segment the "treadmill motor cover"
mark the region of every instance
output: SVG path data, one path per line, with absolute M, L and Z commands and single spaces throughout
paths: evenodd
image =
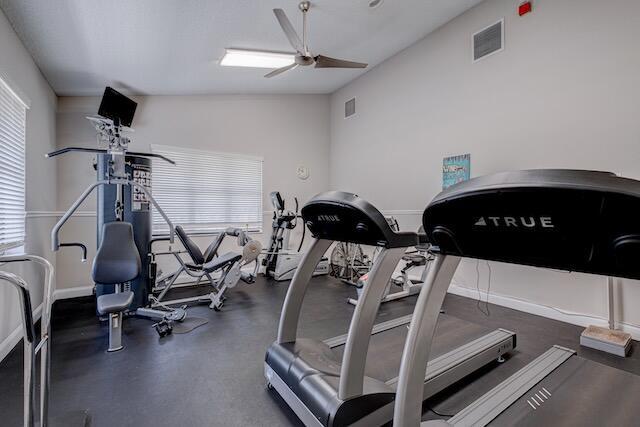
M 619 177 L 607 172 L 576 170 L 528 170 L 500 173 L 476 178 L 450 187 L 434 198 L 423 213 L 423 224 L 430 242 L 443 254 L 620 277 L 640 279 L 640 181 Z
M 314 238 L 376 246 L 388 248 L 411 247 L 419 243 L 417 234 L 413 232 L 394 232 L 385 217 L 370 203 L 354 194 L 340 191 L 331 191 L 316 195 L 302 208 L 301 213 L 305 223 L 309 228 Z

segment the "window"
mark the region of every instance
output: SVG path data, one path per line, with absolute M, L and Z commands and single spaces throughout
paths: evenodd
M 175 225 L 181 225 L 187 232 L 216 232 L 231 226 L 245 228 L 254 231 L 262 231 L 262 159 L 243 155 L 187 149 L 176 147 L 153 145 L 152 150 L 175 161 L 176 166 L 154 158 L 152 174 L 152 194 L 160 206 Z M 167 234 L 168 228 L 157 211 L 153 213 L 153 234 Z
M 27 106 L 4 81 L 0 78 L 0 253 L 12 248 L 23 246 L 25 239 L 25 134 Z

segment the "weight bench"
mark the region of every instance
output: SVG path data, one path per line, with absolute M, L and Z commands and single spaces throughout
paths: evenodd
M 113 222 L 104 224 L 101 233 L 101 243 L 93 262 L 92 275 L 93 281 L 97 284 L 114 286 L 115 293 L 102 295 L 97 298 L 97 310 L 99 315 L 109 315 L 109 343 L 108 352 L 114 352 L 122 349 L 122 328 L 123 314 L 129 307 L 133 301 L 135 294 L 131 291 L 122 291 L 122 285 L 136 278 L 141 272 L 141 262 L 139 253 L 135 243 L 132 225 L 126 222 Z
M 251 284 L 254 280 L 254 275 L 242 272 L 241 267 L 255 260 L 261 250 L 260 244 L 256 241 L 249 238 L 242 230 L 230 228 L 220 234 L 216 240 L 210 245 L 203 254 L 199 247 L 187 234 L 181 226 L 175 226 L 175 232 L 189 257 L 189 261 L 185 261 L 177 251 L 172 253 L 180 265 L 179 269 L 168 277 L 164 286 L 158 296 L 151 298 L 153 306 L 158 306 L 196 301 L 209 301 L 209 307 L 217 311 L 221 309 L 225 299 L 224 294 L 227 289 L 235 287 L 240 279 Z M 183 272 L 196 279 L 195 286 L 205 277 L 213 287 L 215 291 L 203 296 L 189 297 L 171 301 L 164 301 L 165 296 Z M 225 236 L 238 236 L 238 243 L 243 249 L 242 253 L 229 252 L 218 256 L 218 250 Z M 212 273 L 221 272 L 217 280 L 212 277 Z

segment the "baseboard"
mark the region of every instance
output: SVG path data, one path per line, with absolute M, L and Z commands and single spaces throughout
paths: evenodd
M 56 289 L 54 293 L 54 301 L 92 295 L 94 291 L 94 285 L 89 285 L 87 286 L 83 286 L 61 289 Z
M 589 325 L 608 327 L 608 320 L 597 316 L 589 315 L 582 313 L 571 313 L 565 310 L 560 311 L 548 306 L 508 296 L 492 293 L 488 297 L 488 302 L 497 305 L 540 316 L 576 325 L 585 327 Z M 468 288 L 453 284 L 451 284 L 448 291 L 449 293 L 477 300 L 479 294 L 482 301 L 487 301 L 487 293 L 481 290 L 479 293 L 476 289 Z M 640 327 L 622 322 L 618 322 L 618 329 L 631 334 L 633 339 L 640 340 Z
M 20 325 L 12 331 L 0 344 L 0 363 L 8 355 L 21 340 L 23 336 L 23 329 L 22 325 Z M 42 312 L 42 303 L 33 311 L 34 322 L 40 319 Z

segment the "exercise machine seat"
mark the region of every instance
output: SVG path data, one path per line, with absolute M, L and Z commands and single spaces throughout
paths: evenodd
M 199 266 L 205 264 L 205 258 L 200 249 L 189 237 L 182 227 L 178 225 L 175 229 L 176 234 L 187 252 L 192 260 L 194 264 Z
M 123 314 L 133 302 L 134 295 L 132 291 L 117 292 L 121 285 L 138 277 L 142 270 L 140 255 L 135 242 L 133 228 L 130 223 L 117 221 L 104 224 L 101 231 L 101 243 L 93 262 L 92 271 L 92 277 L 95 283 L 114 286 L 116 293 L 100 295 L 97 299 L 97 311 L 102 315 L 109 314 L 109 342 L 108 353 L 123 349 L 122 340 L 122 322 Z
M 411 264 L 411 267 L 426 265 L 427 260 L 425 256 L 421 254 L 407 254 L 402 257 L 402 260 L 409 264 Z
M 142 269 L 140 256 L 135 243 L 132 225 L 126 222 L 111 222 L 103 225 L 101 236 L 101 244 L 94 259 L 92 269 L 92 278 L 95 283 L 106 285 L 114 285 L 124 283 L 132 280 L 139 276 Z
M 132 304 L 134 297 L 134 292 L 129 291 L 119 293 L 107 294 L 100 296 L 97 300 L 97 312 L 101 315 L 124 311 Z
M 420 225 L 417 232 L 418 236 L 419 243 L 413 247 L 417 250 L 421 252 L 427 252 L 430 248 L 430 244 L 423 225 Z
M 223 255 L 222 255 L 203 265 L 202 268 L 204 271 L 211 272 L 215 271 L 219 269 L 224 266 L 234 263 L 238 261 L 242 258 L 242 255 L 233 252 L 229 252 Z
M 201 265 L 197 265 L 192 263 L 185 263 L 185 266 L 191 270 L 200 270 L 204 271 L 208 273 L 216 271 L 221 268 L 227 265 L 234 263 L 242 258 L 242 255 L 233 252 L 229 252 L 221 256 L 217 257 L 210 261 L 206 263 Z

